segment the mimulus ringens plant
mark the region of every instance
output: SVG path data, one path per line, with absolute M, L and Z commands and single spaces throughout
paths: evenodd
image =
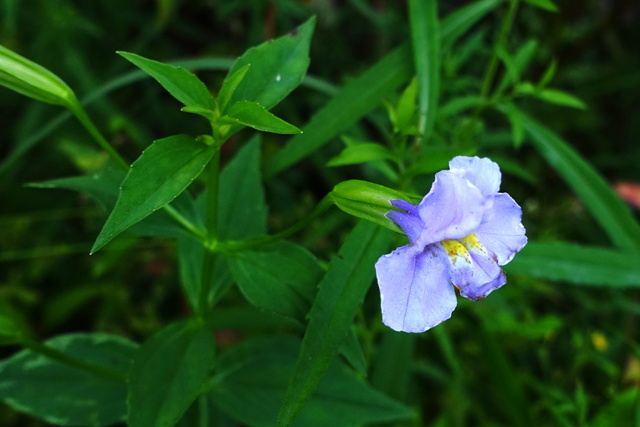
M 507 264 L 526 243 L 525 230 L 521 222 L 522 209 L 508 194 L 498 192 L 502 176 L 497 164 L 486 158 L 458 156 L 449 162 L 450 169 L 437 173 L 430 191 L 417 206 L 403 200 L 392 200 L 391 205 L 404 211 L 391 211 L 386 216 L 400 226 L 410 240 L 409 244 L 381 257 L 375 265 L 381 296 L 383 322 L 393 330 L 409 332 L 423 332 L 448 319 L 456 306 L 455 288 L 459 290 L 461 296 L 473 300 L 480 300 L 506 283 L 506 277 L 500 266 Z

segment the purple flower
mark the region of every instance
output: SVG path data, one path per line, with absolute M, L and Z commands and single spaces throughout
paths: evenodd
M 506 283 L 506 277 L 500 266 L 507 264 L 526 243 L 525 229 L 521 223 L 522 209 L 507 193 L 499 193 L 501 174 L 497 164 L 486 158 L 458 156 L 449 162 L 450 169 L 437 173 L 430 191 L 417 206 L 402 200 L 394 200 L 390 203 L 403 211 L 392 211 L 387 214 L 408 236 L 410 243 L 382 256 L 376 263 L 376 272 L 380 290 L 383 322 L 395 331 L 422 332 L 448 319 L 457 305 L 455 289 L 464 297 L 473 300 L 480 300 Z

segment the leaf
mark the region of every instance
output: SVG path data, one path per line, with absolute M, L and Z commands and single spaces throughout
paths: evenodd
M 127 398 L 128 422 L 131 427 L 164 426 L 174 426 L 201 392 L 209 377 L 209 373 L 213 363 L 215 351 L 215 343 L 212 329 L 205 324 L 188 319 L 170 324 L 154 334 L 151 338 L 144 343 L 135 355 L 133 365 L 130 373 L 129 390 Z
M 94 253 L 114 237 L 131 226 L 167 204 L 175 198 L 199 175 L 213 155 L 217 148 L 200 143 L 186 135 L 176 135 L 156 141 L 142 153 L 140 157 L 132 165 L 126 177 L 123 182 L 118 200 L 90 252 Z
M 513 57 L 500 46 L 496 52 L 505 65 L 507 72 L 503 77 L 497 89 L 497 93 L 501 93 L 508 87 L 509 83 L 516 84 L 520 81 L 521 76 L 529 65 L 536 51 L 538 44 L 536 40 L 531 39 L 526 42 Z
M 114 380 L 110 380 L 70 366 L 29 350 L 23 350 L 0 363 L 0 399 L 17 410 L 42 419 L 52 424 L 71 426 L 101 426 L 123 421 L 126 414 L 125 400 L 126 394 L 126 383 Z M 62 335 L 46 341 L 47 345 L 77 359 L 113 370 L 124 375 L 128 372 L 137 344 L 118 336 L 103 333 Z
M 565 106 L 583 110 L 587 109 L 587 105 L 583 101 L 577 97 L 566 92 L 555 89 L 548 88 L 540 90 L 533 94 L 540 99 L 557 105 Z
M 338 351 L 348 332 L 374 276 L 373 264 L 387 250 L 390 236 L 386 230 L 365 222 L 360 222 L 349 235 L 341 248 L 338 256 L 332 261 L 326 274 L 320 284 L 318 293 L 309 315 L 309 322 L 292 378 L 287 389 L 286 397 L 278 415 L 278 426 L 290 426 L 318 385 Z
M 438 111 L 438 118 L 442 119 L 447 117 L 456 115 L 468 109 L 470 109 L 482 104 L 484 102 L 483 98 L 475 95 L 458 97 L 451 100 L 447 103 L 440 107 Z
M 302 129 L 304 133 L 293 137 L 284 148 L 277 152 L 266 164 L 265 175 L 271 176 L 287 168 L 322 146 L 333 138 L 349 128 L 359 119 L 379 104 L 382 97 L 395 89 L 408 80 L 411 72 L 411 63 L 409 59 L 409 51 L 405 46 L 394 51 L 367 71 L 361 76 L 348 84 L 320 110 L 314 115 L 309 123 Z
M 218 108 L 219 106 L 220 111 L 224 112 L 230 98 L 233 94 L 240 83 L 243 80 L 251 65 L 252 64 L 246 64 L 246 65 L 238 69 L 233 73 L 228 74 L 223 83 L 217 98 Z
M 300 344 L 298 339 L 287 336 L 254 338 L 241 343 L 220 356 L 218 366 L 218 370 L 212 381 L 212 389 L 210 396 L 221 409 L 244 424 L 256 427 L 272 426 L 277 413 L 278 406 L 284 397 L 287 385 L 287 380 L 292 374 Z M 293 425 L 308 427 L 323 427 L 329 425 L 336 427 L 348 427 L 369 424 L 405 420 L 413 417 L 413 413 L 405 406 L 391 399 L 368 385 L 359 377 L 343 365 L 334 361 L 329 367 L 325 376 L 309 399 L 309 402 Z
M 442 170 L 447 168 L 450 160 L 454 157 L 459 156 L 470 156 L 475 154 L 476 150 L 475 148 L 447 148 L 449 149 L 427 150 L 423 150 L 421 153 L 419 158 L 408 168 L 407 173 L 408 176 L 414 176 L 422 174 L 427 174 Z
M 435 120 L 440 87 L 440 40 L 439 25 L 436 0 L 409 0 L 411 36 L 412 40 L 413 56 L 418 83 L 418 134 L 424 138 L 428 138 L 432 132 Z
M 619 287 L 640 287 L 640 255 L 602 247 L 582 246 L 576 244 L 564 242 L 541 243 L 529 242 L 525 248 L 505 267 L 508 273 L 517 273 L 552 280 L 565 281 L 581 285 Z
M 281 242 L 275 245 L 258 250 L 246 250 L 231 254 L 228 258 L 228 263 L 232 276 L 249 302 L 255 306 L 297 319 L 303 322 L 316 293 L 317 285 L 324 272 L 313 255 L 302 247 L 289 242 Z
M 524 129 L 522 123 L 523 119 L 519 109 L 515 107 L 512 103 L 507 103 L 509 104 L 505 104 L 504 111 L 511 125 L 511 129 L 514 147 L 519 148 L 524 140 Z
M 258 103 L 268 110 L 274 107 L 301 83 L 309 65 L 309 47 L 315 24 L 315 17 L 312 17 L 296 29 L 277 39 L 263 43 L 246 51 L 234 64 L 227 75 L 232 76 L 239 70 L 251 65 L 228 99 L 227 105 L 232 105 L 239 101 L 249 101 Z
M 6 300 L 2 299 L 0 302 L 0 345 L 4 345 L 19 344 L 24 337 L 32 336 L 26 321 L 19 312 L 14 309 Z
M 116 52 L 151 76 L 157 81 L 175 98 L 186 106 L 199 106 L 205 109 L 211 110 L 215 110 L 215 103 L 209 91 L 202 81 L 193 74 L 183 68 L 148 59 L 133 53 L 123 52 Z
M 260 152 L 261 138 L 257 136 L 246 142 L 220 174 L 218 227 L 220 240 L 240 240 L 266 234 L 266 229 L 268 209 L 266 204 L 262 182 L 260 163 Z M 199 202 L 207 202 L 203 194 Z M 200 212 L 206 212 L 203 205 Z
M 529 116 L 521 111 L 524 129 L 530 136 L 535 147 L 551 166 L 555 168 L 576 193 L 584 203 L 615 245 L 624 250 L 628 250 L 640 255 L 640 226 L 631 214 L 630 210 L 597 171 L 578 154 L 563 140 L 549 129 L 539 124 Z
M 557 71 L 557 61 L 553 60 L 549 65 L 542 76 L 537 86 L 540 88 L 545 88 L 552 80 L 555 76 Z
M 396 156 L 387 148 L 382 145 L 375 143 L 363 143 L 347 147 L 337 156 L 331 159 L 327 164 L 329 167 L 356 164 L 380 160 L 394 160 Z
M 557 6 L 550 0 L 523 0 L 526 2 L 530 4 L 549 11 L 553 12 L 557 12 L 558 10 Z
M 362 117 L 377 106 L 382 98 L 409 80 L 413 71 L 409 48 L 404 44 L 389 54 L 363 74 L 349 83 L 320 110 L 314 115 L 309 123 L 302 129 L 304 133 L 293 137 L 284 148 L 275 154 L 266 165 L 265 172 L 266 177 L 274 175 L 292 165 L 319 148 L 350 127 Z M 499 5 L 504 0 L 482 0 L 460 9 L 443 19 L 440 26 L 441 46 L 449 45 L 485 15 Z
M 297 134 L 301 133 L 300 129 L 279 118 L 268 111 L 261 105 L 257 103 L 248 101 L 238 101 L 228 109 L 225 116 L 221 117 L 219 121 L 222 123 L 237 124 L 250 127 L 259 131 L 283 134 Z

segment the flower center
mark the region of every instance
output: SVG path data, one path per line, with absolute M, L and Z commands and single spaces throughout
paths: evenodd
M 447 239 L 440 242 L 440 245 L 447 251 L 447 255 L 452 259 L 453 264 L 456 264 L 458 260 L 462 260 L 468 263 L 471 263 L 471 257 L 468 250 L 475 250 L 481 252 L 485 252 L 483 245 L 478 241 L 474 233 L 472 233 L 460 239 Z

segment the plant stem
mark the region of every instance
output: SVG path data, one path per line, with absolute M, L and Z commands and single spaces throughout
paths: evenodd
M 497 54 L 498 48 L 504 45 L 508 34 L 512 26 L 514 19 L 518 3 L 518 0 L 511 0 L 507 15 L 502 22 L 498 37 L 495 43 L 491 59 L 489 64 L 485 72 L 482 83 L 480 96 L 485 99 L 490 91 L 499 61 L 498 52 Z
M 83 361 L 44 344 L 31 339 L 24 339 L 20 342 L 23 346 L 35 352 L 69 366 L 83 370 L 105 379 L 120 382 L 126 382 L 126 376 L 116 371 L 94 364 Z
M 218 240 L 218 202 L 220 155 L 220 150 L 218 149 L 209 163 L 207 171 L 207 178 L 208 200 L 206 224 L 206 237 L 205 248 L 210 249 L 205 251 L 203 259 L 202 273 L 198 303 L 196 311 L 200 317 L 205 316 L 208 310 L 209 302 L 209 296 L 214 274 L 214 268 L 216 253 L 212 250 L 216 247 Z
M 120 155 L 109 143 L 103 136 L 91 120 L 84 109 L 79 102 L 76 105 L 70 108 L 72 112 L 89 133 L 94 138 L 101 148 L 105 150 L 123 169 L 127 171 L 129 170 L 129 166 L 125 160 Z
M 256 247 L 264 246 L 284 239 L 302 229 L 318 216 L 330 208 L 334 203 L 330 192 L 329 194 L 322 199 L 310 213 L 294 225 L 291 227 L 274 235 L 266 236 L 255 239 L 237 242 L 221 242 L 217 245 L 216 249 L 221 252 L 232 252 L 249 249 Z

